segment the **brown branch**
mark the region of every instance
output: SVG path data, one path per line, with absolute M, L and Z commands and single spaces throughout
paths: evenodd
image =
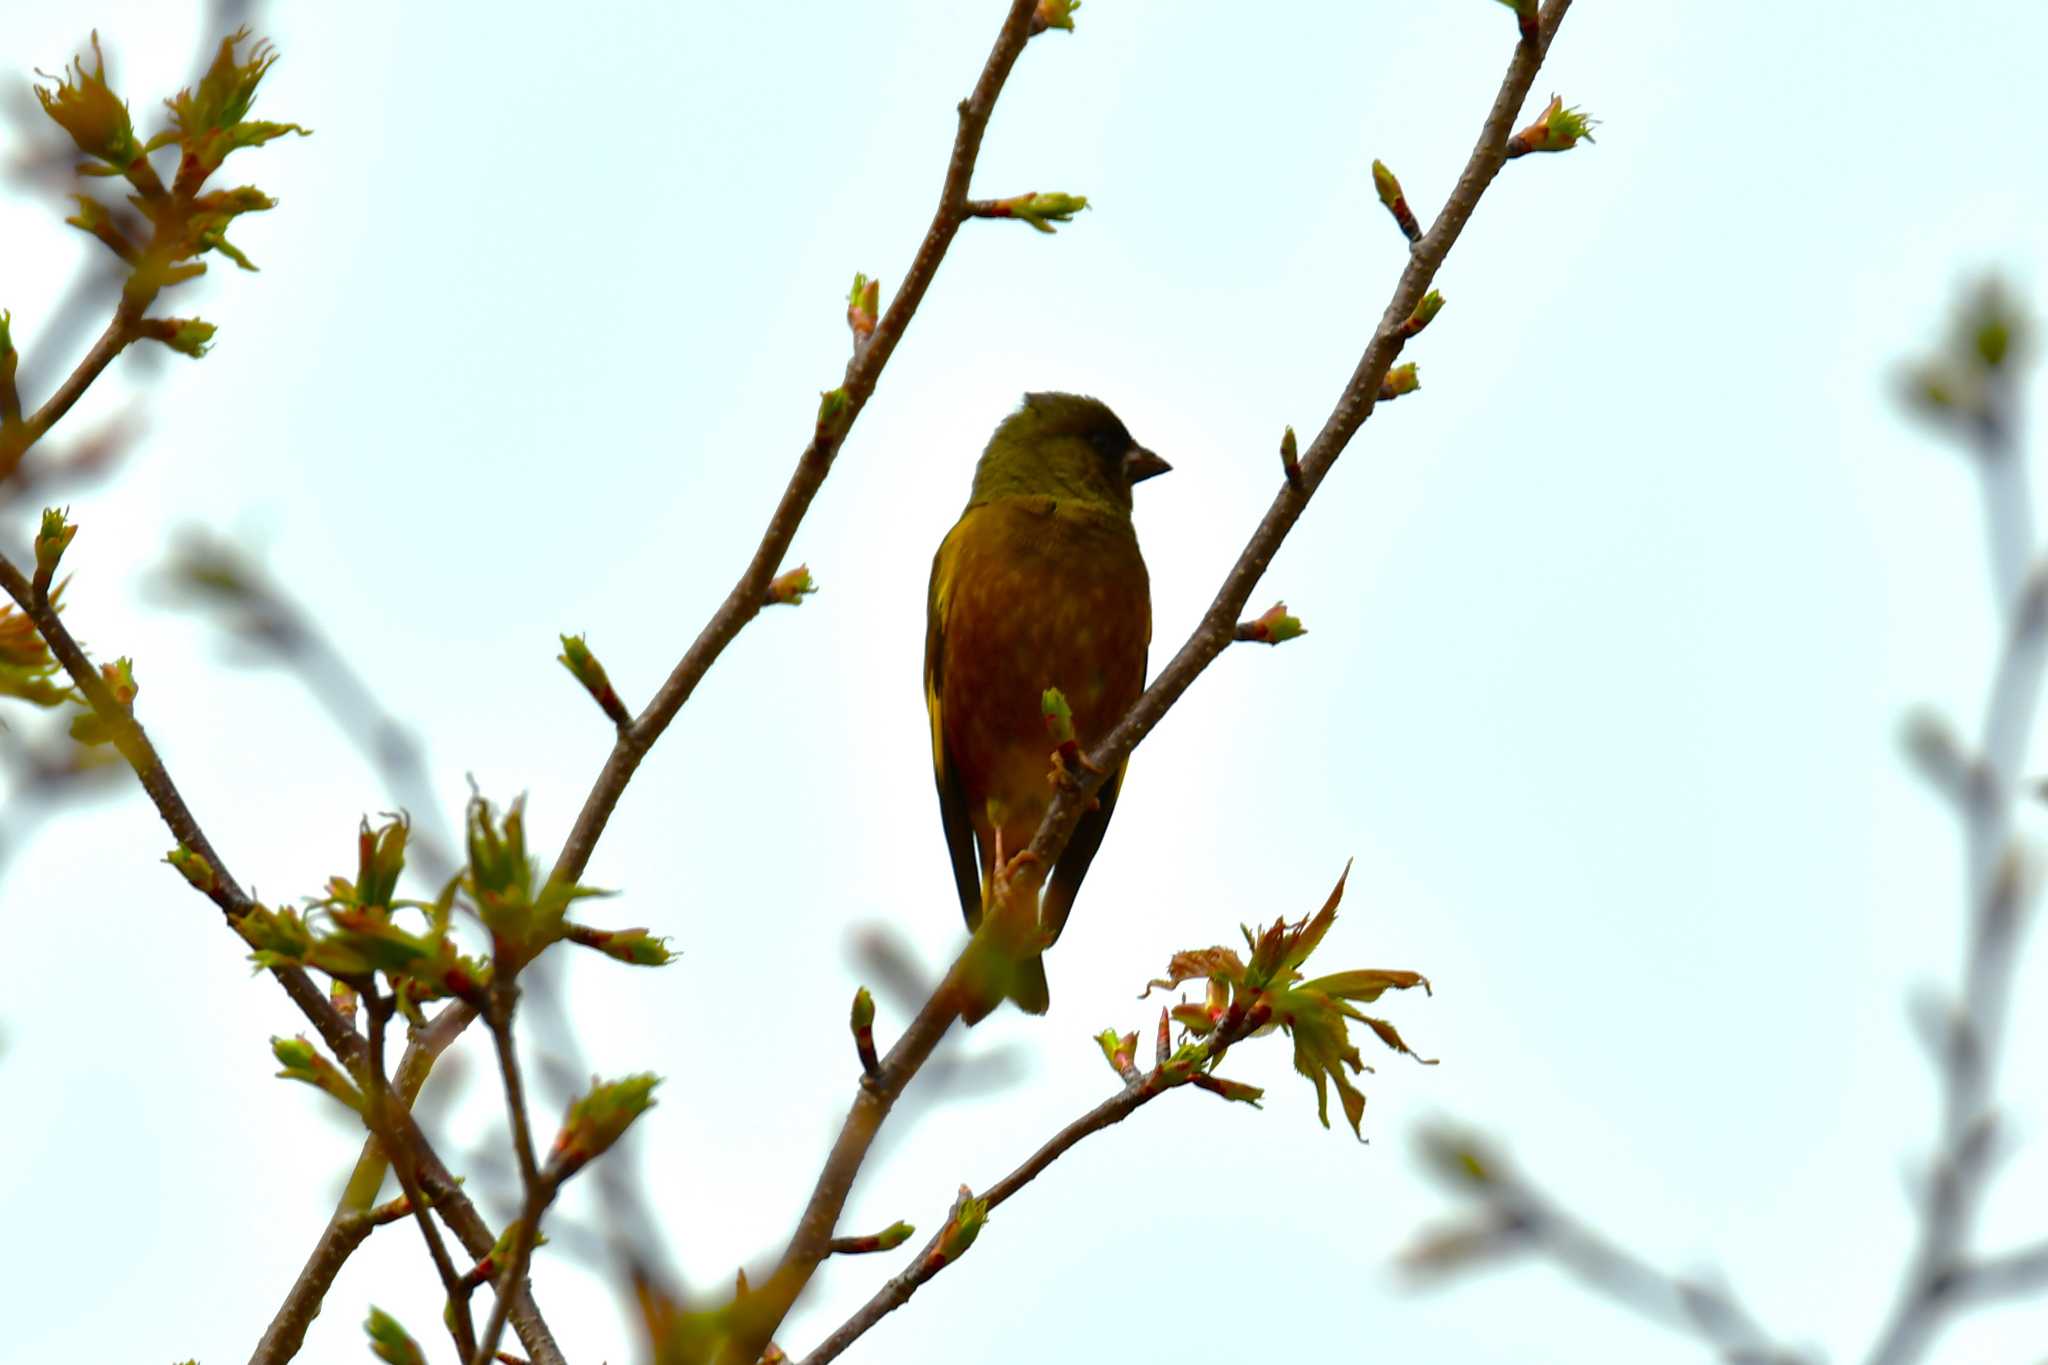
M 0 554 L 0 585 L 31 621 L 99 719 L 108 726 L 114 744 L 133 769 L 166 826 L 181 845 L 202 857 L 213 871 L 212 885 L 202 891 L 220 908 L 231 928 L 256 906 L 244 892 L 192 814 L 131 707 L 117 700 L 60 618 L 46 593 L 36 591 L 30 579 L 5 556 Z M 363 1037 L 340 1015 L 326 995 L 302 968 L 286 965 L 269 971 L 320 1034 L 334 1055 L 360 1079 L 368 1057 Z
M 558 857 L 552 876 L 564 882 L 579 880 L 610 817 L 639 764 L 728 645 L 765 605 L 768 586 L 788 551 L 798 527 L 921 302 L 965 218 L 969 182 L 996 99 L 1027 38 L 1035 0 L 1012 0 L 1009 13 L 972 94 L 958 106 L 958 126 L 938 207 L 899 290 L 872 333 L 855 351 L 844 375 L 845 410 L 835 422 L 815 429 L 743 574 L 640 715 L 621 731 Z
M 1120 1122 L 1156 1098 L 1197 1081 L 1208 1074 L 1208 1067 L 1169 1077 L 1163 1058 L 1149 1073 L 1135 1073 L 1120 1091 L 1061 1129 L 1026 1160 L 980 1196 L 990 1212 L 1015 1195 L 1079 1142 Z M 804 1358 L 802 1365 L 825 1365 L 890 1313 L 903 1306 L 918 1289 L 953 1261 L 939 1253 L 948 1228 L 942 1226 L 904 1270 L 887 1281 L 876 1294 Z M 1210 1043 L 1210 1058 L 1219 1061 L 1230 1046 L 1253 1031 L 1241 1017 L 1231 1034 L 1216 1036 Z
M 536 1159 L 522 1079 L 511 1025 L 517 986 L 507 980 L 493 991 L 489 1021 L 500 1068 L 523 1193 L 522 1210 L 505 1262 L 493 1286 L 496 1299 L 482 1337 L 467 1354 L 473 1365 L 487 1365 L 494 1359 L 513 1301 L 513 1286 L 525 1287 L 540 1220 L 560 1187 L 560 1176 L 552 1170 L 543 1172 Z
M 1114 772 L 1215 658 L 1237 639 L 1237 621 L 1269 564 L 1346 447 L 1380 401 L 1381 386 L 1406 341 L 1401 329 L 1420 302 L 1491 182 L 1505 164 L 1507 139 L 1571 0 L 1551 0 L 1542 13 L 1538 42 L 1519 42 L 1472 151 L 1443 210 L 1412 249 L 1380 322 L 1329 417 L 1300 460 L 1298 479 L 1286 479 L 1192 634 L 1131 709 L 1087 756 L 1093 771 L 1061 789 L 1029 844 L 1041 873 L 1056 861 L 1108 772 Z
M 296 1356 L 330 1286 L 347 1260 L 383 1219 L 371 1208 L 389 1165 L 383 1143 L 373 1135 L 367 1139 L 336 1210 L 253 1353 L 249 1365 L 280 1365 Z M 402 1056 L 391 1085 L 397 1102 L 410 1110 L 437 1059 L 475 1015 L 459 1003 L 443 1010 L 426 1028 L 415 1033 Z
M 418 1180 L 418 1153 L 408 1144 L 392 1139 L 397 1108 L 393 1103 L 384 1063 L 384 1038 L 395 1003 L 372 988 L 364 994 L 364 1007 L 369 1020 L 368 1117 L 392 1159 L 392 1165 L 442 1283 L 448 1303 L 447 1327 L 461 1357 L 472 1355 L 475 1334 L 466 1296 L 461 1293 L 461 1277 L 447 1251 Z

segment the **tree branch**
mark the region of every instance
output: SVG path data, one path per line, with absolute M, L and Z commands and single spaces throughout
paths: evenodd
M 1021 1164 L 980 1196 L 990 1212 L 1011 1198 L 1079 1142 L 1118 1123 L 1163 1094 L 1195 1082 L 1208 1072 L 1201 1070 L 1177 1077 L 1169 1076 L 1163 1062 L 1064 1127 Z M 904 1270 L 887 1281 L 876 1294 L 804 1358 L 801 1365 L 826 1365 L 890 1313 L 904 1305 L 921 1286 L 952 1262 L 940 1251 L 948 1229 L 942 1225 Z M 1227 1048 L 1250 1032 L 1242 1020 L 1233 1036 L 1219 1036 L 1211 1041 L 1212 1056 L 1220 1059 Z
M 505 1262 L 494 1285 L 495 1301 L 483 1335 L 469 1356 L 474 1365 L 491 1365 L 513 1301 L 513 1286 L 525 1287 L 540 1220 L 559 1189 L 559 1179 L 539 1167 L 531 1134 L 524 1088 L 511 1025 L 516 986 L 508 981 L 494 990 L 489 1021 L 500 1068 L 523 1193 L 522 1211 Z
M 391 1139 L 396 1112 L 384 1066 L 384 1043 L 386 1026 L 394 1008 L 392 1001 L 372 988 L 364 993 L 363 1003 L 369 1022 L 368 1112 L 375 1132 L 384 1136 L 391 1163 L 444 1288 L 448 1306 L 447 1327 L 460 1355 L 467 1357 L 473 1353 L 475 1335 L 466 1297 L 461 1291 L 461 1277 L 447 1251 L 417 1178 L 418 1155 L 409 1145 Z
M 297 1354 L 330 1286 L 348 1259 L 378 1224 L 370 1211 L 390 1163 L 382 1143 L 375 1135 L 368 1137 L 334 1213 L 252 1355 L 249 1365 L 283 1365 Z M 438 1057 L 456 1038 L 473 1015 L 458 1003 L 442 1011 L 426 1028 L 416 1033 L 403 1054 L 391 1085 L 398 1103 L 410 1110 Z
M 1965 832 L 1967 927 L 1962 986 L 1935 1047 L 1941 1092 L 1941 1126 L 1918 1237 L 1901 1279 L 1892 1310 L 1869 1356 L 1871 1365 L 1904 1365 L 1923 1356 L 1937 1330 L 1966 1296 L 1955 1292 L 1983 1272 L 1969 1262 L 1969 1244 L 1997 1145 L 1994 1094 L 2025 902 L 2031 893 L 2012 827 L 2048 663 L 2048 566 L 2038 562 L 2036 536 L 2025 500 L 2027 461 L 2015 442 L 2017 394 L 2010 382 L 1994 386 L 1981 420 L 1965 429 L 1984 494 L 1985 535 L 1992 554 L 1994 598 L 2009 623 L 1987 700 L 1976 753 L 1957 804 Z M 2004 1279 L 1995 1269 L 1980 1285 Z M 2002 1264 L 2007 1272 L 2026 1262 Z
M 788 551 L 798 527 L 915 314 L 965 217 L 968 185 L 996 99 L 1028 37 L 1035 0 L 1012 0 L 1007 18 L 970 97 L 958 106 L 958 126 L 938 207 L 897 294 L 869 337 L 856 348 L 844 375 L 845 411 L 835 424 L 820 423 L 803 453 L 743 574 L 646 707 L 620 734 L 565 843 L 552 873 L 557 881 L 574 882 L 581 876 L 610 817 L 638 765 L 727 646 L 764 606 L 768 586 Z
M 1091 751 L 1081 780 L 1061 788 L 1030 843 L 1040 875 L 1056 861 L 1108 773 L 1114 772 L 1213 660 L 1236 639 L 1238 620 L 1271 561 L 1343 451 L 1380 401 L 1381 385 L 1407 339 L 1402 330 L 1507 157 L 1507 143 L 1517 117 L 1571 1 L 1552 0 L 1543 10 L 1536 42 L 1519 41 L 1475 145 L 1446 204 L 1426 234 L 1416 242 L 1376 330 L 1334 408 L 1299 463 L 1299 477 L 1285 479 L 1264 516 L 1189 638 L 1117 725 Z

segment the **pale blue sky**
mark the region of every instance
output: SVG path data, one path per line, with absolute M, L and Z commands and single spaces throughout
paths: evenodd
M 958 1184 L 987 1185 L 1114 1084 L 1088 1035 L 1148 1022 L 1134 994 L 1173 949 L 1235 939 L 1239 921 L 1308 911 L 1357 858 L 1330 962 L 1422 969 L 1439 989 L 1387 1009 L 1435 1069 L 1388 1057 L 1369 1081 L 1368 1147 L 1322 1128 L 1279 1040 L 1241 1051 L 1230 1070 L 1271 1088 L 1264 1113 L 1177 1094 L 1077 1151 L 994 1219 L 973 1251 L 849 1360 L 1229 1360 L 1260 1346 L 1344 1359 L 1697 1361 L 1697 1349 L 1527 1267 L 1419 1298 L 1395 1283 L 1391 1254 L 1444 1204 L 1411 1159 L 1416 1125 L 1448 1113 L 1491 1131 L 1577 1210 L 1677 1269 L 1721 1264 L 1776 1332 L 1852 1358 L 1875 1329 L 1911 1228 L 1898 1174 L 1931 1134 L 1929 1078 L 1902 1011 L 1908 988 L 1953 975 L 1960 917 L 1956 830 L 1896 756 L 1898 717 L 1919 702 L 1973 719 L 1994 645 L 1972 483 L 1961 461 L 1897 417 L 1886 380 L 1939 331 L 1958 284 L 1998 265 L 2037 303 L 2048 209 L 2035 104 L 2048 10 L 2001 3 L 1577 3 L 1539 83 L 1601 117 L 1597 146 L 1509 166 L 1438 280 L 1450 306 L 1414 347 L 1424 390 L 1378 413 L 1272 568 L 1258 603 L 1285 596 L 1312 632 L 1284 649 L 1231 651 L 1145 746 L 1051 973 L 1052 1015 L 991 1021 L 972 1040 L 1023 1049 L 1029 1075 L 997 1096 L 930 1111 L 855 1194 L 847 1227 L 937 1223 Z M 467 789 L 527 794 L 535 837 L 552 850 L 605 754 L 608 728 L 553 661 L 558 630 L 585 630 L 628 701 L 644 700 L 742 565 L 846 351 L 842 296 L 856 269 L 896 287 L 936 196 L 953 121 L 999 19 L 993 3 L 272 6 L 282 56 L 258 109 L 317 130 L 229 164 L 283 203 L 236 234 L 262 274 L 216 273 L 185 302 L 221 326 L 209 358 L 115 372 L 72 423 L 143 394 L 150 432 L 117 480 L 74 496 L 72 623 L 97 650 L 136 656 L 142 718 L 243 882 L 282 900 L 348 868 L 357 814 L 390 806 L 376 776 L 283 675 L 225 669 L 213 635 L 140 593 L 174 526 L 200 520 L 259 549 L 426 743 L 446 817 Z M 1513 41 L 1499 5 L 1089 0 L 1075 33 L 1032 42 L 989 131 L 975 192 L 1069 189 L 1096 205 L 1053 239 L 1004 222 L 969 224 L 795 545 L 824 590 L 747 629 L 630 789 L 588 875 L 626 893 L 601 914 L 673 935 L 684 959 L 660 974 L 580 963 L 570 1000 L 592 1067 L 672 1076 L 639 1141 L 651 1205 L 698 1284 L 780 1245 L 851 1091 L 849 930 L 885 916 L 937 964 L 960 934 L 931 794 L 918 676 L 926 572 L 988 430 L 1028 387 L 1093 391 L 1177 468 L 1138 499 L 1162 660 L 1188 630 L 1272 492 L 1281 426 L 1316 427 L 1351 368 L 1405 254 L 1365 174 L 1383 156 L 1428 218 L 1464 158 Z M 264 1040 L 296 1016 L 167 868 L 155 815 L 133 797 L 49 822 L 2 878 L 0 1277 L 19 1296 L 0 1358 L 243 1359 L 318 1232 L 357 1141 L 312 1092 L 275 1083 Z M 62 0 L 0 14 L 0 76 L 56 68 L 97 24 L 138 115 L 185 77 L 200 6 Z M 354 1361 L 370 1301 L 430 1335 L 439 1291 L 409 1229 L 381 1232 L 338 1281 L 305 1358 Z M 89 244 L 47 203 L 0 202 L 0 298 L 26 351 Z M 627 1338 L 602 1277 L 544 1250 L 537 1293 L 574 1360 L 627 1360 Z M 894 1269 L 895 1257 L 832 1267 L 783 1337 L 803 1352 Z M 2047 1125 L 2041 993 L 2021 985 L 2010 1101 L 2023 1138 Z M 1993 1241 L 2042 1234 L 2048 1144 L 2029 1142 L 1986 1211 Z M 1985 1316 L 1945 1339 L 1942 1360 L 2016 1358 L 2048 1327 L 2040 1309 Z M 473 1064 L 443 1129 L 451 1156 L 503 1141 L 497 1093 Z

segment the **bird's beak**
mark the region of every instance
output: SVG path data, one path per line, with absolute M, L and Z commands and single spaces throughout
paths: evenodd
M 1133 484 L 1170 471 L 1172 466 L 1157 454 L 1143 447 L 1133 446 L 1126 452 L 1124 463 L 1129 483 Z

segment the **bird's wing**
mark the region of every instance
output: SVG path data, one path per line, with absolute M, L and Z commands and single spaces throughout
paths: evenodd
M 1055 942 L 1062 931 L 1079 888 L 1103 839 L 1128 767 L 1127 757 L 1107 779 L 1098 791 L 1095 806 L 1081 817 L 1047 884 L 1042 905 L 1042 920 Z M 1143 592 L 1145 639 L 1148 652 L 1152 636 L 1152 627 L 1148 580 L 1144 580 L 1140 561 L 1140 578 L 1145 584 Z
M 960 525 L 956 525 L 935 554 L 928 596 L 928 617 L 924 672 L 925 692 L 931 728 L 934 771 L 941 817 L 963 913 L 970 931 L 977 926 L 983 908 L 980 867 L 965 789 L 947 751 L 942 707 L 947 615 L 959 557 Z
M 1065 924 L 1081 882 L 1098 850 L 1111 817 L 1128 763 L 1118 766 L 1097 792 L 1097 805 L 1081 817 L 1047 884 L 1043 902 L 1042 922 L 1055 942 Z

